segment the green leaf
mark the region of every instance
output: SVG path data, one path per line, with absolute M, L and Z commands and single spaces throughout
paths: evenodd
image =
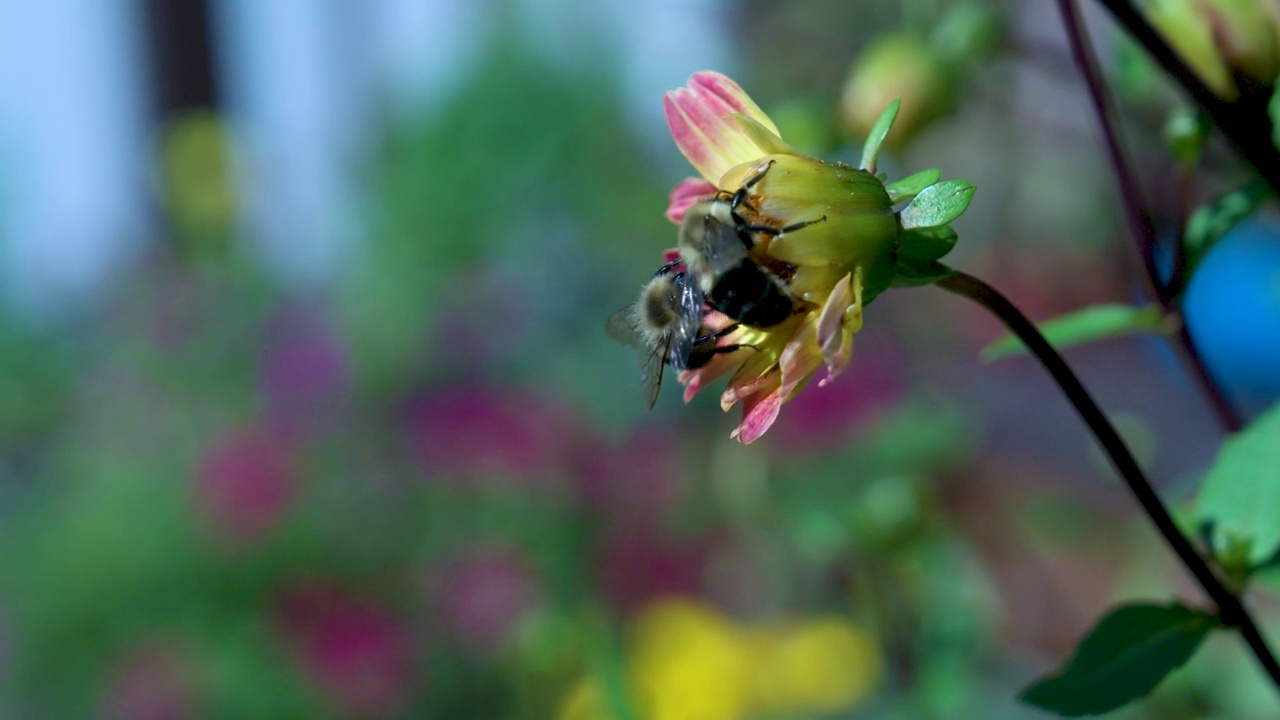
M 895 98 L 882 114 L 873 127 L 864 144 L 860 168 L 874 174 L 880 148 L 891 127 L 898 113 L 900 105 L 900 98 Z
M 956 243 L 958 235 L 952 228 L 944 226 L 937 228 L 929 228 L 904 231 L 899 236 L 900 241 L 898 252 L 900 257 L 907 257 L 923 261 L 931 261 L 939 259 L 949 253 Z
M 1195 210 L 1188 219 L 1183 242 L 1187 275 L 1193 273 L 1195 268 L 1212 247 L 1235 226 L 1250 215 L 1271 196 L 1270 187 L 1261 179 L 1255 179 L 1236 191 L 1225 194 Z
M 898 214 L 903 230 L 940 227 L 949 223 L 961 215 L 967 207 L 975 190 L 974 184 L 959 180 L 949 180 L 930 185 L 919 192 L 909 205 Z
M 1188 112 L 1182 111 L 1174 114 L 1166 121 L 1163 130 L 1167 147 L 1171 155 L 1181 163 L 1190 167 L 1198 163 L 1211 133 L 1213 126 L 1211 119 L 1206 112 Z
M 918 172 L 907 177 L 898 180 L 886 186 L 885 189 L 892 203 L 897 203 L 912 198 L 925 188 L 938 182 L 941 174 L 939 169 L 935 168 Z
M 1226 440 L 1206 476 L 1197 504 L 1198 518 L 1210 527 L 1209 535 L 1216 555 L 1220 555 L 1243 542 L 1248 544 L 1247 560 L 1254 567 L 1271 558 L 1280 548 L 1280 404 L 1276 404 L 1247 427 Z
M 1164 317 L 1160 307 L 1154 304 L 1138 307 L 1122 304 L 1109 303 L 1090 306 L 1052 319 L 1036 326 L 1054 348 L 1061 349 L 1109 338 L 1144 332 L 1160 332 L 1164 325 Z M 994 341 L 981 352 L 983 360 L 989 362 L 1025 352 L 1026 348 L 1015 335 L 1007 334 Z
M 1273 145 L 1280 149 L 1280 85 L 1277 85 L 1270 98 L 1267 105 L 1267 112 L 1272 124 L 1272 137 Z
M 1147 695 L 1171 672 L 1186 662 L 1194 653 L 1208 632 L 1220 624 L 1212 614 L 1175 603 L 1167 606 L 1143 604 L 1126 605 L 1115 609 L 1102 619 L 1079 645 L 1074 656 L 1062 670 L 1031 685 L 1020 694 L 1020 699 L 1029 704 L 1069 717 L 1107 712 Z
M 916 260 L 909 257 L 900 257 L 896 266 L 896 274 L 891 283 L 892 287 L 914 287 L 931 284 L 953 275 L 955 271 L 948 267 L 935 261 L 928 261 Z

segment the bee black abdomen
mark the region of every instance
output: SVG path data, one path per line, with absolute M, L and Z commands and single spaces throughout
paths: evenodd
M 793 311 L 793 301 L 770 274 L 755 263 L 745 260 L 720 276 L 707 299 L 712 307 L 740 323 L 754 327 L 765 328 L 782 323 Z

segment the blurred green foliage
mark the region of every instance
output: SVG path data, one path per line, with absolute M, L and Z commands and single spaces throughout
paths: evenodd
M 1012 700 L 1016 690 L 1065 655 L 1121 584 L 1127 556 L 1167 586 L 1166 568 L 1145 561 L 1139 535 L 1086 458 L 1084 432 L 1059 422 L 1042 378 L 980 368 L 973 356 L 995 329 L 931 303 L 931 290 L 878 302 L 848 372 L 828 388 L 806 390 L 763 441 L 746 448 L 727 439 L 732 423 L 708 396 L 678 410 L 674 377 L 657 412 L 645 417 L 634 354 L 606 339 L 604 318 L 631 299 L 675 238 L 662 213 L 675 176 L 634 138 L 610 63 L 574 68 L 542 59 L 516 35 L 502 34 L 453 95 L 426 114 L 388 119 L 364 174 L 365 243 L 335 287 L 305 292 L 279 284 L 254 262 L 225 183 L 237 145 L 217 117 L 192 118 L 185 150 L 167 155 L 169 237 L 78 325 L 38 331 L 0 320 L 0 714 L 16 717 L 249 718 L 644 718 L 670 667 L 729 667 L 722 694 L 685 692 L 732 720 L 754 701 L 777 717 L 878 718 L 1039 717 Z M 972 89 L 883 165 L 943 166 L 945 176 L 982 176 L 988 214 L 968 212 L 956 252 L 1000 275 L 1044 315 L 1128 292 L 1106 269 L 1115 211 L 1067 127 L 1068 142 L 1022 142 L 1003 94 L 1007 67 L 966 67 Z M 814 147 L 835 142 L 837 121 L 791 84 L 823 77 L 830 105 L 860 42 L 926 10 L 839 8 L 813 3 L 755 8 L 733 19 L 753 52 L 746 72 L 761 77 Z M 1216 661 L 1197 663 L 1126 717 L 1187 718 L 1273 707 L 1240 687 L 1245 660 L 1210 643 Z M 768 704 L 753 696 L 752 664 L 809 677 L 831 657 L 856 659 L 866 687 L 778 685 Z M 940 31 L 941 53 L 1022 61 L 1016 49 L 997 42 L 988 15 L 957 15 L 983 33 L 976 41 Z M 1164 361 L 1125 355 L 1098 370 L 1136 383 Z

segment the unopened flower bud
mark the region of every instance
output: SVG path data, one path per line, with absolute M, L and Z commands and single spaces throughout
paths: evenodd
M 884 108 L 896 98 L 901 98 L 901 107 L 893 132 L 886 139 L 886 145 L 891 148 L 905 144 L 930 122 L 949 111 L 954 105 L 951 74 L 933 46 L 923 36 L 902 32 L 883 36 L 867 47 L 851 67 L 843 89 L 838 111 L 841 128 L 851 142 L 860 143 L 873 128 Z
M 1252 0 L 1149 0 L 1146 5 L 1146 13 L 1151 22 L 1211 90 L 1223 99 L 1232 100 L 1240 95 L 1242 84 L 1268 88 L 1273 86 L 1280 69 L 1280 6 L 1269 0 L 1259 2 Z

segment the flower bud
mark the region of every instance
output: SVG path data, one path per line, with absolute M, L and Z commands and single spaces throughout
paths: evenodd
M 1234 100 L 1241 92 L 1241 84 L 1272 87 L 1280 70 L 1280 10 L 1274 2 L 1256 2 L 1252 0 L 1150 0 L 1145 9 L 1150 21 L 1215 94 L 1226 100 Z
M 755 189 L 759 198 L 758 211 L 760 219 L 780 227 L 812 222 L 804 231 L 781 235 L 768 241 L 765 251 L 769 256 L 803 269 L 814 268 L 817 272 L 798 272 L 791 289 L 802 297 L 819 303 L 825 296 L 815 300 L 820 289 L 828 293 L 835 280 L 823 284 L 812 282 L 814 275 L 841 277 L 860 265 L 863 269 L 866 301 L 889 285 L 894 275 L 894 250 L 898 233 L 891 202 L 880 180 L 864 170 L 797 155 L 775 154 L 734 168 L 724 178 L 726 186 L 733 186 L 736 174 L 746 178 L 766 164 L 770 167 Z
M 868 46 L 851 67 L 844 86 L 838 109 L 841 128 L 851 142 L 860 143 L 871 131 L 884 109 L 895 98 L 901 98 L 901 108 L 892 133 L 886 139 L 886 147 L 893 148 L 905 144 L 930 122 L 948 112 L 954 106 L 953 78 L 936 51 L 923 36 L 902 32 L 883 36 Z
M 702 178 L 682 181 L 672 193 L 666 216 L 680 225 L 696 207 L 695 222 L 707 222 L 716 208 L 731 213 L 738 239 L 749 238 L 747 258 L 783 286 L 790 312 L 778 319 L 749 318 L 708 301 L 708 311 L 698 319 L 704 326 L 723 328 L 715 358 L 681 373 L 686 402 L 701 388 L 725 375 L 732 375 L 720 399 L 723 410 L 741 402 L 744 418 L 732 435 L 746 444 L 759 438 L 774 422 L 782 405 L 792 399 L 821 367 L 827 371 L 819 386 L 828 384 L 850 364 L 854 335 L 862 327 L 864 306 L 891 284 L 916 285 L 934 281 L 948 271 L 936 262 L 953 247 L 957 234 L 948 225 L 966 209 L 974 186 L 959 180 L 941 181 L 938 169 L 922 171 L 886 186 L 875 173 L 877 152 L 906 103 L 875 101 L 860 167 L 805 156 L 779 136 L 775 125 L 735 82 L 715 72 L 695 73 L 688 86 L 668 93 L 663 104 L 674 141 Z M 713 289 L 728 281 L 702 269 L 689 268 Z M 927 85 L 941 84 L 941 72 L 911 75 Z M 894 53 L 908 52 L 892 48 L 870 52 L 881 63 Z M 918 111 L 925 103 L 910 103 Z

